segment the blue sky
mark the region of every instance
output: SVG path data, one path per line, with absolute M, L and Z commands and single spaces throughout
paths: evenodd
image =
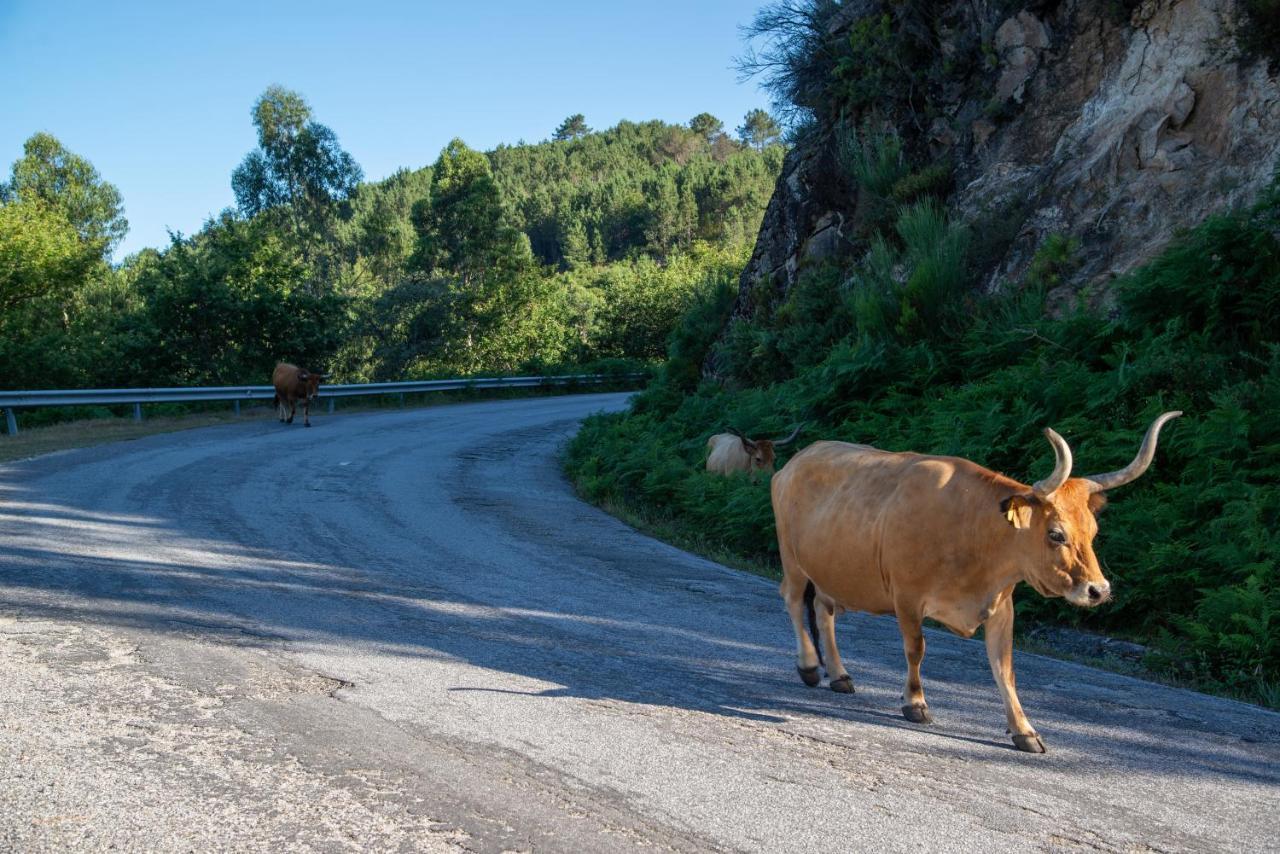
M 211 214 L 233 204 L 229 173 L 256 143 L 248 111 L 263 88 L 275 82 L 304 93 L 319 121 L 330 126 L 372 179 L 430 163 L 454 135 L 476 148 L 547 138 L 564 116 L 582 111 L 592 127 L 606 128 L 622 119 L 682 122 L 707 110 L 735 128 L 749 109 L 767 106 L 768 98 L 753 82 L 739 83 L 731 61 L 744 48 L 739 30 L 765 0 L 650 0 L 644 3 L 594 2 L 293 2 L 222 0 L 214 3 L 0 0 L 0 170 L 6 176 L 26 137 L 40 129 L 55 134 L 69 149 L 86 157 L 122 192 L 131 231 L 116 256 L 167 242 L 166 228 L 191 234 Z

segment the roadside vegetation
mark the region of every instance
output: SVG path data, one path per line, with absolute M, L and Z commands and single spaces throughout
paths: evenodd
M 818 1 L 776 4 L 759 17 L 756 30 L 774 38 L 755 66 L 795 111 L 812 145 L 827 145 L 858 203 L 859 223 L 846 256 L 809 265 L 785 294 L 745 293 L 734 314 L 735 288 L 706 291 L 672 335 L 667 363 L 628 412 L 591 418 L 567 451 L 567 467 L 582 494 L 663 533 L 767 570 L 779 565 L 767 478 L 713 476 L 703 472 L 707 436 L 732 427 L 751 435 L 783 434 L 799 421 L 807 424 L 793 452 L 820 438 L 966 457 L 1028 483 L 1046 474 L 1054 458 L 1040 431 L 1051 424 L 1071 442 L 1080 470 L 1110 471 L 1131 459 L 1147 425 L 1162 410 L 1187 412 L 1165 431 L 1154 467 L 1143 479 L 1116 492 L 1101 519 L 1097 546 L 1115 590 L 1114 602 L 1090 612 L 1024 592 L 1017 600 L 1021 626 L 1064 624 L 1137 641 L 1150 648 L 1144 664 L 1172 680 L 1280 707 L 1280 485 L 1280 180 L 1250 208 L 1221 213 L 1173 241 L 1160 256 L 1096 293 L 1067 294 L 1058 286 L 1072 268 L 1075 243 L 1059 235 L 1045 240 L 1023 277 L 987 298 L 975 287 L 1009 239 L 996 221 L 959 221 L 946 205 L 952 187 L 948 165 L 930 160 L 894 117 L 928 112 L 933 65 L 858 62 L 877 51 L 909 56 L 920 30 L 912 7 L 855 25 L 832 43 L 823 16 L 838 7 Z
M 127 229 L 122 196 L 88 161 L 45 132 L 32 135 L 0 188 L 0 388 L 70 388 L 265 383 L 277 359 L 332 372 L 336 382 L 573 370 L 611 360 L 642 364 L 662 357 L 668 332 L 699 294 L 736 275 L 746 258 L 784 156 L 776 124 L 765 114 L 747 118 L 734 139 L 717 118 L 703 113 L 686 125 L 626 122 L 596 133 L 580 115 L 568 118 L 548 141 L 478 152 L 456 138 L 427 166 L 366 183 L 359 166 L 298 93 L 272 86 L 252 107 L 258 143 L 229 178 L 238 204 L 212 218 L 194 235 L 173 234 L 168 245 L 109 262 Z
M 1188 414 L 1168 428 L 1152 472 L 1116 494 L 1103 516 L 1097 545 L 1117 593 L 1113 604 L 1088 612 L 1026 594 L 1018 602 L 1021 617 L 1082 626 L 1153 644 L 1149 665 L 1196 683 L 1275 706 L 1280 697 L 1280 593 L 1276 564 L 1280 514 L 1280 188 L 1249 210 L 1218 215 L 1176 242 L 1155 261 L 1114 284 L 1117 312 L 1109 316 L 1080 303 L 1050 317 L 1042 283 L 1030 282 L 1013 298 L 978 302 L 959 282 L 939 282 L 929 265 L 953 251 L 960 227 L 935 220 L 920 231 L 921 208 L 903 211 L 881 248 L 918 288 L 886 288 L 873 258 L 849 272 L 823 266 L 808 271 L 777 310 L 727 325 L 729 299 L 721 294 L 696 308 L 673 339 L 670 360 L 628 413 L 590 418 L 569 449 L 568 468 L 585 497 L 632 507 L 651 520 L 753 562 L 778 565 L 767 478 L 719 477 L 702 471 L 707 436 L 731 426 L 749 433 L 779 433 L 805 421 L 800 447 L 820 437 L 966 457 L 1030 483 L 1053 465 L 1040 429 L 1051 424 L 1070 440 L 1080 467 L 1106 471 L 1130 460 L 1146 426 L 1161 411 L 1180 408 Z M 722 380 L 701 380 L 695 368 L 710 356 L 723 372 Z M 933 319 L 929 334 L 903 322 L 927 314 Z

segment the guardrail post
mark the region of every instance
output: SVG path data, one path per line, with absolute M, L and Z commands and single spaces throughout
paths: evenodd
M 329 397 L 327 402 L 327 414 L 333 414 L 335 406 L 335 398 Z
M 18 435 L 18 428 L 15 414 L 13 408 L 6 408 L 5 410 L 6 422 L 8 435 L 13 436 Z
M 240 402 L 238 399 L 233 401 L 233 414 L 236 416 L 240 416 L 241 412 Z
M 142 411 L 140 403 L 134 403 L 133 408 L 133 420 L 136 422 L 142 422 Z
M 398 403 L 400 408 L 403 408 L 405 404 L 405 399 L 403 393 L 398 393 Z

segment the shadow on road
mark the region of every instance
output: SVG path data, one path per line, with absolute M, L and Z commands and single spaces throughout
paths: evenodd
M 859 692 L 851 697 L 803 687 L 793 672 L 789 624 L 771 586 L 682 554 L 638 535 L 574 499 L 556 471 L 554 446 L 572 422 L 508 432 L 454 450 L 417 497 L 404 497 L 421 473 L 393 461 L 398 449 L 345 464 L 346 448 L 335 447 L 332 464 L 350 469 L 274 488 L 288 462 L 249 453 L 237 460 L 217 453 L 187 461 L 178 475 L 104 503 L 101 484 L 77 491 L 75 470 L 63 458 L 46 473 L 39 459 L 0 471 L 0 608 L 26 618 L 53 617 L 269 646 L 351 647 L 391 656 L 464 661 L 492 672 L 492 686 L 450 685 L 451 692 L 617 701 L 695 711 L 768 726 L 815 725 L 835 745 L 879 729 L 883 742 L 921 731 L 896 714 L 902 671 L 900 639 L 891 620 L 862 617 L 842 620 L 843 646 Z M 924 731 L 928 750 L 996 763 L 1043 762 L 1046 773 L 1106 766 L 1155 775 L 1238 779 L 1270 787 L 1280 785 L 1280 715 L 1032 656 L 1017 658 L 1022 701 L 1054 752 L 1049 760 L 1016 754 L 1003 733 L 1003 716 L 981 644 L 932 634 L 924 679 L 939 724 Z M 503 684 L 511 676 L 546 684 L 541 688 Z M 257 491 L 262 500 L 248 505 L 230 499 Z M 385 501 L 363 491 L 376 486 L 391 492 Z

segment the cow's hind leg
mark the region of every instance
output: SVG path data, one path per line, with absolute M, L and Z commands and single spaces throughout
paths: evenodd
M 296 400 L 289 400 L 289 413 L 285 423 L 292 424 L 296 413 L 296 408 L 297 404 Z
M 784 557 L 784 572 L 780 592 L 784 600 L 795 631 L 797 647 L 797 670 L 804 684 L 810 687 L 816 686 L 820 680 L 818 652 L 805 626 L 806 607 L 805 592 L 809 582 L 805 576 L 797 571 L 787 569 L 787 561 Z
M 985 623 L 985 640 L 991 669 L 1005 706 L 1008 727 L 1015 745 L 1022 752 L 1045 753 L 1045 745 L 1027 720 L 1016 694 L 1012 657 L 1012 633 L 1014 614 L 1011 588 L 1003 593 Z
M 911 722 L 928 724 L 933 722 L 925 698 L 920 673 L 920 666 L 925 653 L 925 641 L 922 628 L 922 616 L 918 613 L 899 608 L 897 614 L 898 621 L 903 640 L 904 651 L 908 667 L 902 711 L 905 718 Z
M 310 399 L 308 398 L 303 401 L 304 417 L 304 426 L 309 428 L 311 426 L 309 420 L 309 407 Z
M 826 670 L 830 680 L 830 689 L 838 693 L 854 693 L 853 680 L 843 665 L 836 643 L 835 630 L 835 603 L 826 596 L 820 595 L 816 597 L 814 614 L 823 647 L 826 652 Z

